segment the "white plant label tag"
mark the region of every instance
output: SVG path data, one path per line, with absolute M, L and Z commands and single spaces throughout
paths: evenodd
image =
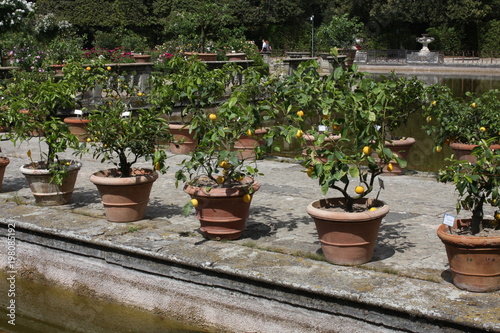
M 74 112 L 75 115 L 83 115 L 83 111 L 81 110 L 75 109 Z
M 130 116 L 130 112 L 128 111 L 126 111 L 122 113 L 121 116 L 121 117 L 126 118 L 124 117 L 129 117 Z
M 454 227 L 455 217 L 455 216 L 449 214 L 445 214 L 443 220 L 443 224 L 447 225 L 451 227 Z
M 324 125 L 319 125 L 318 127 L 318 131 L 321 132 L 327 131 L 326 130 L 326 126 Z

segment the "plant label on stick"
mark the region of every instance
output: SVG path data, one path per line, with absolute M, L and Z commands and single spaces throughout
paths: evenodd
M 75 109 L 74 112 L 75 115 L 83 115 L 83 111 L 81 110 Z
M 443 224 L 447 225 L 451 227 L 454 227 L 455 217 L 455 216 L 449 214 L 445 214 L 443 220 Z

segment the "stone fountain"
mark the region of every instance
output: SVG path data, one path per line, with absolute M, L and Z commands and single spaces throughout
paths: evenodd
M 412 52 L 407 55 L 407 63 L 439 63 L 443 62 L 442 57 L 439 57 L 439 52 L 433 52 L 429 50 L 428 45 L 434 41 L 434 38 L 427 35 L 428 34 L 424 34 L 420 37 L 417 37 L 416 40 L 418 43 L 422 44 L 422 49 L 418 52 Z

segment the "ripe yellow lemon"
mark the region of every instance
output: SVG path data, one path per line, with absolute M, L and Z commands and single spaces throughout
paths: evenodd
M 297 112 L 297 115 L 302 118 L 304 116 L 304 112 L 301 110 Z
M 358 185 L 358 186 L 355 187 L 355 191 L 357 194 L 361 194 L 364 193 L 365 190 L 363 186 Z
M 109 66 L 106 68 L 108 71 L 111 71 L 112 68 Z
M 442 147 L 440 146 L 436 146 L 435 149 L 435 151 L 439 153 L 440 152 L 442 151 Z
M 478 107 L 477 106 L 477 102 L 476 104 L 475 102 L 470 105 L 474 108 Z
M 251 201 L 252 198 L 250 194 L 245 194 L 243 197 L 243 201 L 247 203 Z
M 219 176 L 216 178 L 216 182 L 219 184 L 220 184 L 224 183 L 225 179 L 223 176 Z
M 304 133 L 303 131 L 299 129 L 300 130 L 297 130 L 296 136 L 297 138 L 301 138 L 302 137 Z
M 209 115 L 209 119 L 213 121 L 215 121 L 217 119 L 217 115 L 212 113 Z
M 372 207 L 368 210 L 371 211 L 376 211 L 377 209 L 377 207 Z
M 367 146 L 366 145 L 363 149 L 363 153 L 366 155 L 372 154 L 371 153 L 371 147 Z
M 232 165 L 225 160 L 224 160 L 219 163 L 219 167 L 226 169 L 230 168 L 231 166 Z
M 89 66 L 85 68 L 87 69 L 85 70 L 90 71 L 91 69 L 91 67 Z
M 253 137 L 253 131 L 250 129 L 247 130 L 247 135 L 251 137 L 252 135 Z
M 87 138 L 86 140 L 87 142 L 91 142 L 92 141 L 91 138 Z
M 198 200 L 193 198 L 193 199 L 190 200 L 190 201 L 193 206 L 193 207 L 197 207 L 199 203 Z
M 432 116 L 427 116 L 426 120 L 428 124 L 429 123 L 432 121 L 432 118 L 433 120 Z
M 495 215 L 494 216 L 494 217 L 496 221 L 500 221 L 500 211 L 496 211 Z
M 156 170 L 160 170 L 161 169 L 161 165 L 160 162 L 156 162 L 154 166 L 155 171 Z
M 393 164 L 391 163 L 390 162 L 387 166 L 387 170 L 390 172 L 392 172 L 394 168 Z
M 314 170 L 314 169 L 313 167 L 309 167 L 307 170 L 307 173 L 308 177 L 311 177 Z
M 434 101 L 431 103 L 432 105 L 433 106 L 437 105 L 437 101 Z
M 140 97 L 144 95 L 144 93 L 140 92 L 136 95 L 138 95 Z
M 486 132 L 486 128 L 483 126 L 478 129 L 482 132 Z

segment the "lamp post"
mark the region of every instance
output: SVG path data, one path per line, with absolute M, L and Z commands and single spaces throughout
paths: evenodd
M 314 57 L 314 15 L 311 15 L 310 19 L 312 27 L 311 36 L 311 57 Z

